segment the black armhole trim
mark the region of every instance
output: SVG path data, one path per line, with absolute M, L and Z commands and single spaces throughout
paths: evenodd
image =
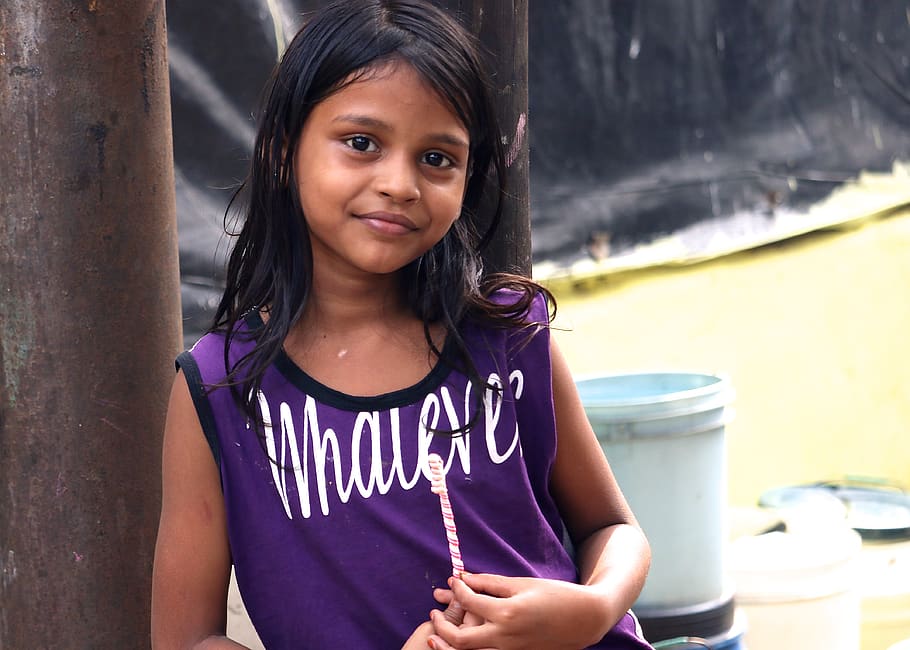
M 214 414 L 203 384 L 201 373 L 195 360 L 189 352 L 183 352 L 177 358 L 176 363 L 177 369 L 182 369 L 186 378 L 190 393 L 200 421 L 204 434 L 220 472 L 221 466 L 221 456 L 220 447 L 217 436 Z

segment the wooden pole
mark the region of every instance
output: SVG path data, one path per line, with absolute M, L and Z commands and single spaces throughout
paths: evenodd
M 172 360 L 180 345 L 179 285 L 164 0 L 83 0 L 61 3 L 48 0 L 4 0 L 0 5 L 0 206 L 0 515 L 0 648 L 139 648 L 148 646 L 151 568 L 160 502 L 160 448 L 168 391 L 174 375 Z
M 506 180 L 509 194 L 500 227 L 485 255 L 487 271 L 507 271 L 531 275 L 531 238 L 529 192 L 528 99 L 528 0 L 439 0 L 439 5 L 453 11 L 473 33 L 477 35 L 488 53 L 493 72 L 503 140 L 506 144 L 508 169 Z

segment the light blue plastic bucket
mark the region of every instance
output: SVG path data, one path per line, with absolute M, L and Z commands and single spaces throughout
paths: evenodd
M 586 412 L 622 489 L 652 546 L 651 572 L 638 602 L 638 606 L 661 607 L 692 605 L 720 598 L 725 591 L 724 552 L 726 533 L 727 485 L 725 426 L 732 417 L 733 390 L 728 380 L 717 375 L 683 372 L 654 372 L 600 376 L 580 379 L 576 383 Z

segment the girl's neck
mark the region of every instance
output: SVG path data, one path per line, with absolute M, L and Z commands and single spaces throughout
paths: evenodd
M 316 380 L 336 390 L 353 395 L 379 395 L 412 386 L 425 377 L 437 362 L 425 337 L 422 321 L 409 310 L 402 297 L 397 276 L 390 276 L 387 282 L 340 286 L 337 279 L 332 280 L 333 290 L 329 292 L 324 284 L 315 283 L 303 317 L 294 327 L 285 341 L 285 351 L 296 364 Z M 435 345 L 440 350 L 445 340 L 445 331 L 436 324 L 429 329 Z
M 375 278 L 368 282 L 342 277 L 320 277 L 317 273 L 300 325 L 308 329 L 330 328 L 335 331 L 356 330 L 374 324 L 378 321 L 390 322 L 414 318 L 402 297 L 398 276 L 392 275 Z

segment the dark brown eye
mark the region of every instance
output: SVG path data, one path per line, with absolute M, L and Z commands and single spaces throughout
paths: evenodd
M 429 152 L 424 155 L 424 162 L 429 165 L 435 167 L 443 168 L 452 166 L 452 161 L 445 155 L 439 152 Z
M 345 140 L 345 143 L 353 149 L 362 152 L 368 152 L 377 151 L 378 149 L 373 141 L 369 137 L 361 135 L 355 135 Z

